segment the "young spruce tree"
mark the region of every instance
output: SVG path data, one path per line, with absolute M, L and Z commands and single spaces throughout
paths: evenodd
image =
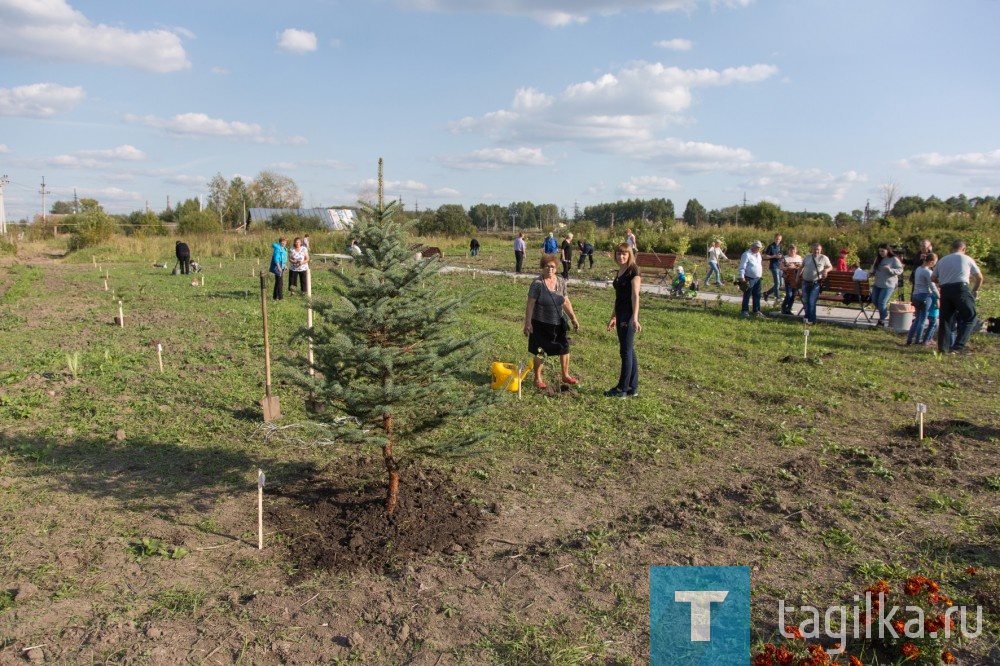
M 455 313 L 467 300 L 439 287 L 440 259 L 417 259 L 410 245 L 408 226 L 393 219 L 399 208 L 396 202 L 385 205 L 363 205 L 353 232 L 364 251 L 355 257 L 356 271 L 337 276 L 341 282 L 333 287 L 340 300 L 315 305 L 320 321 L 311 334 L 314 341 L 316 378 L 310 385 L 320 403 L 328 407 L 323 413 L 345 444 L 374 445 L 381 449 L 387 480 L 386 512 L 393 515 L 398 504 L 400 463 L 411 457 L 455 455 L 469 451 L 470 446 L 483 440 L 486 434 L 470 428 L 454 429 L 462 433 L 446 439 L 423 438 L 418 446 L 415 438 L 439 427 L 448 420 L 465 418 L 493 402 L 488 387 L 471 385 L 468 379 L 480 361 L 477 343 L 484 335 L 469 335 L 459 327 Z

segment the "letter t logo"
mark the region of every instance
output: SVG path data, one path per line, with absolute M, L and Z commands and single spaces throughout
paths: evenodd
M 680 603 L 691 603 L 691 642 L 706 642 L 711 640 L 711 602 L 723 602 L 728 596 L 728 591 L 692 591 L 676 590 L 674 596 L 674 601 Z

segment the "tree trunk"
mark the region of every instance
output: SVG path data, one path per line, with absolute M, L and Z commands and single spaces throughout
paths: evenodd
M 386 510 L 388 515 L 393 515 L 397 507 L 399 484 L 398 465 L 393 453 L 393 448 L 392 417 L 388 414 L 383 414 L 383 427 L 387 437 L 387 441 L 383 448 L 383 456 L 384 462 L 388 476 L 388 482 L 386 504 Z

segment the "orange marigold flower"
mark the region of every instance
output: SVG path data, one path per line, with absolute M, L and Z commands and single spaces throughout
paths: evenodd
M 890 623 L 892 627 L 897 634 L 903 634 L 905 627 L 905 623 L 899 620 L 895 620 Z
M 943 624 L 939 626 L 936 618 L 932 617 L 927 617 L 924 621 L 924 627 L 925 631 L 929 633 L 936 632 L 938 629 L 943 627 Z
M 910 596 L 914 596 L 920 593 L 922 584 L 918 582 L 914 579 L 909 579 L 906 583 L 903 588 L 905 593 Z
M 852 655 L 849 658 L 848 662 L 849 666 L 864 666 L 863 662 L 857 657 Z
M 951 664 L 955 662 L 955 658 L 953 654 L 948 651 L 943 651 L 941 655 L 941 659 L 943 663 L 947 664 Z
M 965 571 L 967 574 L 972 575 L 976 575 L 978 569 L 974 566 L 969 566 Z M 949 654 L 951 653 L 946 653 Z
M 764 654 L 758 654 L 754 659 L 753 666 L 775 666 L 774 662 L 771 656 Z
M 792 666 L 795 657 L 793 653 L 786 648 L 782 646 L 778 651 L 775 658 L 779 666 Z
M 927 590 L 932 593 L 935 593 L 939 592 L 940 588 L 938 583 L 929 579 L 925 584 Z
M 930 593 L 927 598 L 933 603 L 937 604 L 940 598 L 938 594 L 934 593 Z
M 785 627 L 785 632 L 783 633 L 787 636 L 789 635 L 796 639 L 802 639 L 803 635 L 800 628 L 796 626 L 790 625 Z
M 920 652 L 919 648 L 915 645 L 911 643 L 905 643 L 901 648 L 901 654 L 909 660 L 913 660 L 919 656 Z
M 949 607 L 953 605 L 952 601 L 949 597 L 943 596 L 940 597 L 940 602 L 945 605 Z

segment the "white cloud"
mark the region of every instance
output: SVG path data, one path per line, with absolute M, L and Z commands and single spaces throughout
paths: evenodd
M 241 140 L 247 140 L 259 143 L 278 143 L 277 139 L 263 135 L 261 125 L 239 121 L 228 121 L 210 117 L 205 113 L 192 113 L 177 114 L 174 118 L 165 119 L 150 115 L 140 116 L 129 114 L 125 116 L 126 122 L 135 122 L 151 127 L 164 130 L 172 134 L 191 137 L 202 136 L 211 136 Z
M 74 9 L 63 0 L 0 0 L 0 53 L 41 60 L 123 66 L 155 72 L 170 72 L 190 68 L 191 64 L 188 60 L 179 35 L 180 30 L 171 31 L 165 30 L 130 31 L 124 28 L 92 23 L 83 13 Z
M 440 189 L 435 189 L 432 193 L 433 196 L 439 198 L 450 198 L 452 199 L 460 197 L 460 192 L 453 188 L 438 188 Z
M 1000 175 L 1000 148 L 986 152 L 978 152 L 950 155 L 944 155 L 937 153 L 930 153 L 920 154 L 901 161 L 901 166 L 921 171 L 941 174 L 975 176 L 990 175 Z
M 831 201 L 842 201 L 855 183 L 866 182 L 867 177 L 854 171 L 834 174 L 817 169 L 801 169 L 776 162 L 762 162 L 745 165 L 740 171 L 750 177 L 741 184 L 744 188 L 752 190 L 765 190 L 770 197 L 774 197 L 778 200 L 790 200 L 813 203 L 827 203 Z
M 674 38 L 667 40 L 661 40 L 654 42 L 654 46 L 668 50 L 679 51 L 687 51 L 693 49 L 693 43 L 691 40 L 680 38 Z
M 38 83 L 10 88 L 0 88 L 0 116 L 42 118 L 46 118 L 68 112 L 85 98 L 83 87 L 69 87 L 51 83 Z
M 123 145 L 110 149 L 83 151 L 79 151 L 77 155 L 85 157 L 134 161 L 145 160 L 146 156 L 142 151 L 128 144 Z
M 707 4 L 713 7 L 720 5 L 731 7 L 746 6 L 754 0 L 477 0 L 473 2 L 466 0 L 396 0 L 396 4 L 404 8 L 419 11 L 456 12 L 475 12 L 528 17 L 551 26 L 561 26 L 585 22 L 593 15 L 609 16 L 622 13 L 651 11 L 656 12 L 679 11 L 692 11 L 702 4 Z
M 9 148 L 4 144 L 0 144 L 0 154 L 6 154 L 10 152 Z
M 79 168 L 91 170 L 104 170 L 116 168 L 119 162 L 126 161 L 140 161 L 146 159 L 146 155 L 131 146 L 124 145 L 117 148 L 105 150 L 81 151 L 71 154 L 58 155 L 43 161 L 48 166 L 62 168 Z
M 214 66 L 210 68 L 210 73 L 222 76 L 226 76 L 230 74 L 230 72 L 227 68 L 219 66 Z
M 465 155 L 444 157 L 441 161 L 448 167 L 459 169 L 484 170 L 494 170 L 510 166 L 544 166 L 552 164 L 552 160 L 548 159 L 539 148 L 520 147 L 515 149 L 497 148 L 492 148 L 477 150 Z
M 317 39 L 316 34 L 311 32 L 290 28 L 285 30 L 279 35 L 278 42 L 279 48 L 285 51 L 293 53 L 305 53 L 317 50 Z
M 208 190 L 207 185 L 210 179 L 204 176 L 195 176 L 179 174 L 165 178 L 165 182 L 172 184 L 188 187 L 193 189 Z
M 517 90 L 509 108 L 487 113 L 478 118 L 467 117 L 451 123 L 451 131 L 479 133 L 499 142 L 542 145 L 555 142 L 572 142 L 584 150 L 668 163 L 695 170 L 742 164 L 752 160 L 751 154 L 744 149 L 659 137 L 666 127 L 686 121 L 685 114 L 692 106 L 695 88 L 759 82 L 773 76 L 778 69 L 771 65 L 760 64 L 722 69 L 682 69 L 657 63 L 635 62 L 614 73 L 606 73 L 592 80 L 570 84 L 559 94 L 549 94 L 530 88 Z
M 631 177 L 629 180 L 618 185 L 617 192 L 620 196 L 633 197 L 662 197 L 664 193 L 677 191 L 681 189 L 679 184 L 673 179 L 668 177 L 652 176 Z

